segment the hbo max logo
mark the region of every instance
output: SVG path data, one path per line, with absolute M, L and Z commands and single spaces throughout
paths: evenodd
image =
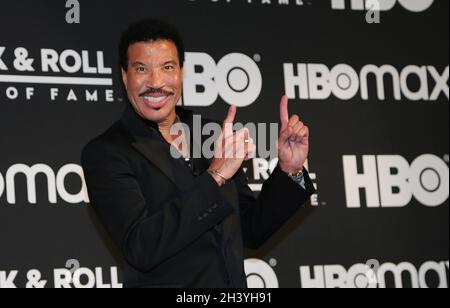
M 255 102 L 259 96 L 262 88 L 262 76 L 258 66 L 249 56 L 239 53 L 232 53 L 225 56 L 217 63 L 211 56 L 205 53 L 191 52 L 187 52 L 184 67 L 185 78 L 183 87 L 184 91 L 183 102 L 185 106 L 198 106 L 203 107 L 212 105 L 217 99 L 219 95 L 225 102 L 241 107 L 245 107 Z
M 88 203 L 87 187 L 84 178 L 84 174 L 81 166 L 74 164 L 68 164 L 63 166 L 56 172 L 49 166 L 45 164 L 38 164 L 31 166 L 23 164 L 14 164 L 6 171 L 4 176 L 0 172 L 0 199 L 5 192 L 6 198 L 8 204 L 16 204 L 17 186 L 18 182 L 22 183 L 23 179 L 25 179 L 27 195 L 29 204 L 37 204 L 37 179 L 41 180 L 45 178 L 46 187 L 48 194 L 48 202 L 51 204 L 56 204 L 58 200 L 58 196 L 63 200 L 69 204 Z M 69 176 L 77 178 L 81 185 L 77 191 L 73 193 L 74 187 L 66 187 L 66 178 Z
M 409 11 L 414 12 L 422 12 L 430 8 L 434 1 L 435 0 L 350 0 L 350 8 L 353 10 L 367 10 L 371 8 L 375 3 L 380 11 L 390 11 L 395 6 L 397 2 L 404 8 Z M 339 10 L 344 10 L 348 7 L 346 5 L 346 0 L 332 0 L 331 3 L 332 9 Z

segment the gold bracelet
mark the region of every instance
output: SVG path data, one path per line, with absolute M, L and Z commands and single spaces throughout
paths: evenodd
M 215 169 L 208 169 L 207 171 L 211 174 L 216 174 L 221 180 L 221 185 L 225 185 L 227 181 L 227 180 L 220 172 Z

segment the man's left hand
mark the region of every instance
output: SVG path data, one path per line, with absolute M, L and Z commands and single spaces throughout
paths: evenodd
M 289 118 L 288 105 L 288 100 L 287 96 L 283 96 L 280 103 L 280 108 L 281 130 L 277 145 L 278 149 L 279 166 L 285 173 L 297 173 L 302 170 L 308 155 L 309 147 L 309 130 L 300 119 L 298 115 L 294 115 Z

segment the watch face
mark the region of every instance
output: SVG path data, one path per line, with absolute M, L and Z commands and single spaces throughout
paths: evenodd
M 301 171 L 297 173 L 293 173 L 287 174 L 292 177 L 297 177 L 295 178 L 300 177 L 304 176 L 303 175 L 303 172 Z

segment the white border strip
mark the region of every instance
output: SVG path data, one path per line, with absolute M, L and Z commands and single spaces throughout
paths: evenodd
M 41 76 L 32 76 L 10 75 L 0 75 L 0 82 L 15 83 L 20 83 L 43 84 L 55 84 L 78 85 L 85 85 L 108 86 L 112 86 L 113 82 L 111 78 L 94 78 L 72 77 L 63 77 Z

